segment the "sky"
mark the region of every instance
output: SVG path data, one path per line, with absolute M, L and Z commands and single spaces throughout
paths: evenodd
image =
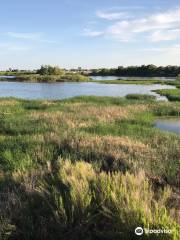
M 163 65 L 180 65 L 180 0 L 31 0 L 27 1 L 23 0 L 4 0 L 0 2 L 1 13 L 0 16 L 0 69 L 16 68 L 23 69 L 34 69 L 38 68 L 43 64 L 58 65 L 63 68 L 75 68 L 79 67 L 88 68 L 111 67 L 148 64 Z

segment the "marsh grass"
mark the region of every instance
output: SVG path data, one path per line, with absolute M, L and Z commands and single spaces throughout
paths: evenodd
M 177 225 L 170 216 L 166 208 L 167 200 L 171 194 L 171 190 L 167 188 L 161 191 L 161 198 L 155 197 L 152 189 L 145 177 L 144 171 L 139 171 L 138 175 L 115 173 L 110 174 L 97 171 L 88 163 L 81 161 L 72 164 L 71 161 L 60 159 L 59 172 L 56 178 L 55 184 L 49 188 L 48 182 L 42 183 L 40 190 L 50 209 L 53 210 L 54 218 L 60 229 L 66 229 L 62 239 L 66 239 L 74 233 L 74 239 L 83 238 L 116 239 L 116 236 L 126 239 L 130 239 L 134 237 L 134 230 L 136 226 L 141 226 L 149 228 L 156 226 L 166 229 L 172 229 L 173 234 L 166 239 L 177 239 L 176 229 Z M 164 239 L 162 235 L 158 235 L 156 239 Z M 150 236 L 144 236 L 144 239 L 154 239 Z M 62 221 L 64 224 L 62 227 Z
M 87 77 L 80 74 L 73 74 L 67 73 L 56 75 L 43 75 L 37 74 L 33 73 L 35 74 L 17 74 L 16 73 L 15 78 L 11 79 L 11 81 L 29 82 L 38 82 L 43 83 L 43 82 L 47 83 L 64 82 L 87 82 L 91 80 Z M 1 78 L 0 81 L 8 80 L 6 78 Z
M 143 94 L 130 94 L 126 95 L 127 100 L 128 99 L 141 100 L 154 100 L 157 98 L 155 96 Z
M 70 239 L 74 240 L 85 239 L 135 239 L 134 232 L 135 225 L 149 226 L 153 228 L 162 227 L 175 229 L 179 218 L 177 201 L 179 196 L 177 189 L 180 183 L 179 175 L 180 137 L 176 134 L 163 132 L 155 128 L 153 122 L 157 116 L 180 116 L 180 106 L 178 102 L 157 102 L 142 98 L 135 99 L 100 97 L 93 97 L 77 97 L 72 99 L 59 101 L 32 101 L 4 98 L 0 100 L 0 188 L 1 194 L 6 193 L 7 197 L 6 201 L 1 201 L 0 212 L 3 210 L 1 221 L 0 235 L 2 239 L 44 239 Z M 164 239 L 163 236 L 146 235 L 143 239 Z M 167 236 L 167 239 L 178 239 L 174 230 L 173 236 Z
M 167 97 L 169 101 L 180 101 L 180 90 L 179 88 L 177 89 L 170 89 L 156 90 L 154 91 L 157 93 Z
M 144 80 L 140 79 L 120 79 L 116 80 L 92 80 L 92 82 L 96 82 L 97 84 L 97 82 L 103 84 L 133 84 L 140 85 L 138 84 L 142 85 L 141 84 L 145 85 L 158 84 L 163 84 L 165 83 L 161 80 L 148 79 Z

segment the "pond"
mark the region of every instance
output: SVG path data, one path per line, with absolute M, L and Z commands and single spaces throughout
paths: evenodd
M 146 80 L 151 79 L 155 80 L 170 81 L 174 81 L 177 79 L 172 77 L 171 78 L 169 77 L 136 77 L 120 76 L 90 76 L 91 79 L 99 81 L 100 80 L 112 80 L 123 79 L 121 80 L 131 79 Z
M 164 118 L 156 120 L 155 125 L 158 128 L 162 130 L 168 131 L 180 134 L 180 118 L 171 118 L 163 119 Z
M 4 81 L 0 83 L 0 97 L 14 97 L 28 99 L 63 99 L 83 95 L 90 96 L 88 95 L 99 96 L 112 96 L 116 97 L 118 96 L 122 97 L 128 94 L 148 94 L 156 96 L 158 100 L 166 100 L 166 98 L 159 95 L 150 91 L 158 89 L 174 89 L 175 87 L 167 85 L 160 85 L 156 84 L 152 85 L 140 85 L 130 84 L 132 85 L 124 84 L 119 85 L 115 84 L 102 84 L 89 82 L 87 83 L 30 83 L 14 82 Z

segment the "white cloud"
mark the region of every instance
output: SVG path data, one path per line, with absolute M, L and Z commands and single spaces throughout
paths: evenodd
M 175 32 L 173 33 L 173 28 L 175 28 L 180 27 L 180 9 L 177 9 L 177 10 L 156 14 L 145 18 L 141 18 L 133 20 L 129 20 L 117 22 L 115 24 L 108 28 L 108 33 L 116 36 L 120 39 L 129 38 L 141 33 L 146 33 L 150 32 L 151 35 L 152 33 L 152 38 L 153 40 L 153 35 L 157 35 L 157 30 L 161 31 L 164 30 L 164 37 L 164 40 L 162 36 L 158 38 L 162 41 L 167 40 L 167 36 L 165 38 L 165 33 L 166 35 L 170 34 L 170 33 L 174 36 L 173 39 L 177 37 L 179 37 Z M 171 32 L 170 31 L 169 29 L 172 29 Z M 171 41 L 171 36 L 170 39 Z
M 149 15 L 145 17 L 137 17 L 133 19 L 125 19 L 121 20 L 117 21 L 104 29 L 105 30 L 99 31 L 93 31 L 89 30 L 90 36 L 98 36 L 105 35 L 116 38 L 121 41 L 131 41 L 136 39 L 139 35 L 143 36 L 153 42 L 162 41 L 175 40 L 180 38 L 180 7 L 178 8 L 163 12 Z M 109 13 L 105 13 L 99 12 L 98 15 L 109 20 L 112 20 L 120 17 L 121 13 Z M 96 33 L 98 34 L 93 34 L 93 32 Z
M 116 20 L 124 18 L 128 16 L 129 15 L 125 12 L 109 12 L 97 11 L 96 15 L 100 18 L 107 20 Z

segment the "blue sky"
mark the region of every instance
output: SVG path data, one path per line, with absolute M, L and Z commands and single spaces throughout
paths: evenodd
M 120 65 L 138 65 L 142 64 L 171 65 L 180 65 L 180 0 L 76 0 L 32 0 L 28 1 L 20 0 L 7 0 L 1 2 L 0 27 L 0 69 L 13 68 L 20 68 L 29 69 L 37 68 L 42 64 L 50 64 L 68 68 L 76 67 L 80 66 L 89 68 L 104 67 L 116 67 Z

